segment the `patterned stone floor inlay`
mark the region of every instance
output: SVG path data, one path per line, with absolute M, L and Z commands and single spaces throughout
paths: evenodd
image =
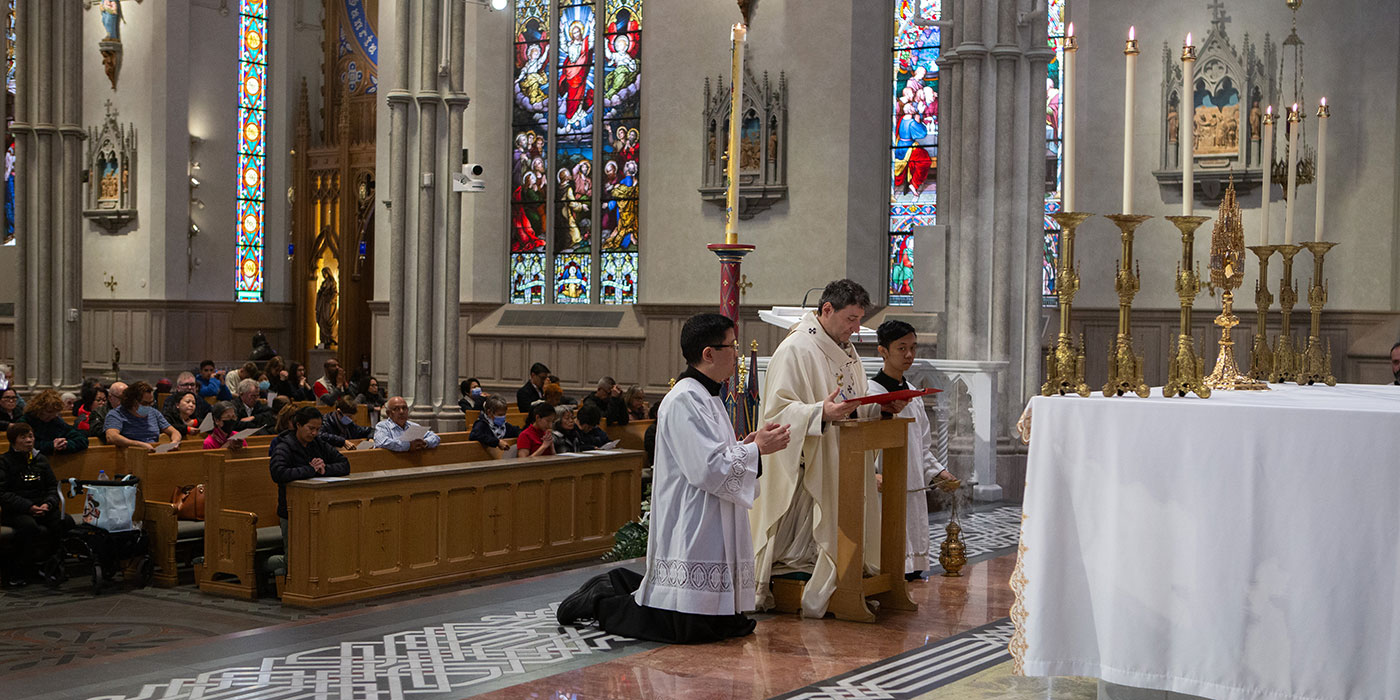
M 773 700 L 903 700 L 918 697 L 927 692 L 1010 660 L 1008 645 L 1014 627 L 1009 619 L 1002 619 L 980 627 L 777 697 Z
M 149 649 L 190 639 L 205 637 L 206 633 L 195 627 L 157 623 L 113 623 L 97 621 L 93 622 L 43 623 L 0 630 L 0 667 L 7 673 L 35 668 L 58 666 L 84 658 Z
M 399 698 L 444 693 L 539 670 L 543 667 L 627 646 L 636 640 L 609 635 L 593 628 L 560 627 L 555 620 L 556 603 L 546 608 L 484 617 L 475 622 L 447 623 L 387 634 L 380 639 L 315 648 L 280 657 L 266 657 L 256 666 L 231 667 L 143 687 L 139 694 L 100 696 L 92 700 L 176 700 L 189 698 L 309 700 L 336 698 Z

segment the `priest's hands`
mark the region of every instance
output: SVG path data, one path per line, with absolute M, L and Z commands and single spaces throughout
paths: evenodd
M 883 411 L 893 414 L 898 414 L 903 411 L 905 407 L 909 404 L 909 400 L 898 400 L 883 404 L 880 404 L 882 411 Z
M 774 423 L 769 423 L 759 430 L 752 432 L 744 438 L 744 444 L 752 443 L 757 445 L 761 456 L 780 451 L 788 446 L 790 439 L 789 425 Z
M 838 388 L 828 396 L 823 403 L 823 421 L 830 422 L 847 419 L 850 415 L 859 405 L 856 401 L 835 401 L 840 392 Z

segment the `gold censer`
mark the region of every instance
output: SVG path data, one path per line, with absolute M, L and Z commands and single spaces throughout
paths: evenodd
M 959 577 L 961 569 L 967 564 L 966 546 L 961 537 L 961 528 L 955 518 L 951 518 L 945 529 L 945 538 L 940 546 L 940 552 L 938 560 L 944 570 L 943 577 Z

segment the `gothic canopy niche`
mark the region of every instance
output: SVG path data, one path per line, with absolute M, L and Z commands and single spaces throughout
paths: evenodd
M 135 127 L 130 124 L 122 125 L 117 121 L 118 114 L 109 99 L 106 104 L 106 117 L 100 128 L 89 127 L 86 161 L 87 179 L 83 214 L 111 233 L 115 233 L 136 218 L 135 197 L 137 140 Z
M 1210 204 L 1218 203 L 1227 180 L 1232 176 L 1238 193 L 1246 193 L 1262 182 L 1262 117 L 1269 104 L 1278 109 L 1278 50 L 1266 32 L 1262 46 L 1252 43 L 1246 32 L 1241 50 L 1235 50 L 1225 29 L 1231 18 L 1225 14 L 1224 0 L 1214 0 L 1206 6 L 1212 11 L 1211 29 L 1199 51 L 1194 70 L 1194 87 L 1187 113 L 1192 120 L 1194 139 L 1194 181 L 1197 195 Z M 1182 82 L 1181 47 L 1164 41 L 1160 150 L 1160 169 L 1153 173 L 1162 187 L 1179 189 L 1182 181 L 1181 152 L 1178 141 Z
M 740 137 L 739 200 L 738 208 L 740 220 L 750 219 L 785 198 L 787 193 L 786 166 L 787 140 L 787 87 L 785 74 L 781 73 L 776 90 L 771 85 L 766 71 L 760 84 L 746 64 Z M 724 208 L 726 204 L 726 163 L 732 89 L 725 86 L 723 77 L 718 77 L 713 92 L 709 79 L 705 81 L 704 113 L 702 123 L 702 185 L 699 190 L 702 199 Z

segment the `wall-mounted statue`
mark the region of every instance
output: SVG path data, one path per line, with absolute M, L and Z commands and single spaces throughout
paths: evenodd
M 1160 152 L 1160 169 L 1153 173 L 1162 187 L 1180 189 L 1182 148 L 1178 137 L 1181 118 L 1189 119 L 1193 141 L 1187 147 L 1194 161 L 1193 178 L 1199 194 L 1210 204 L 1219 201 L 1227 179 L 1232 175 L 1238 192 L 1243 194 L 1262 182 L 1261 120 L 1264 107 L 1278 102 L 1277 47 L 1266 32 L 1262 46 L 1256 46 L 1245 33 L 1242 50 L 1235 50 L 1225 29 L 1230 20 L 1220 0 L 1206 5 L 1212 12 L 1211 28 L 1199 51 L 1194 73 L 1194 85 L 1183 106 L 1180 48 L 1164 42 Z
M 126 22 L 122 5 L 126 0 L 86 0 L 85 6 L 90 8 L 96 5 L 99 9 L 101 21 L 106 35 L 99 42 L 99 50 L 102 60 L 104 71 L 112 85 L 112 89 L 116 90 L 122 59 L 121 25 Z
M 137 146 L 136 130 L 132 124 L 123 125 L 118 122 L 118 114 L 109 99 L 106 104 L 106 116 L 101 127 L 90 127 L 88 131 L 88 150 L 86 156 L 86 191 L 83 215 L 94 221 L 111 233 L 115 233 L 136 218 L 135 177 Z
M 746 65 L 742 110 L 743 118 L 740 126 L 739 181 L 739 219 L 747 220 L 785 198 L 787 193 L 786 160 L 787 85 L 785 75 L 781 73 L 776 89 L 771 85 L 765 71 L 761 85 Z M 727 88 L 720 76 L 713 91 L 709 79 L 705 81 L 704 111 L 702 121 L 702 185 L 699 191 L 703 200 L 726 207 L 726 166 L 732 86 Z

